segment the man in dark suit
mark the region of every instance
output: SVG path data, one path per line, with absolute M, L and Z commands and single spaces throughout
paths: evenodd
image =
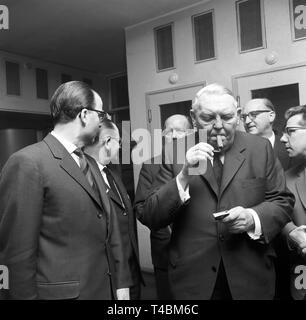
M 275 120 L 276 114 L 275 108 L 273 104 L 269 99 L 265 98 L 251 99 L 244 107 L 242 112 L 241 117 L 243 121 L 246 132 L 260 136 L 269 140 L 273 148 L 275 154 L 280 161 L 284 170 L 288 169 L 290 165 L 290 159 L 283 145 L 280 141 L 281 136 L 280 136 L 273 131 L 273 124 Z
M 300 271 L 296 272 L 295 268 L 300 265 L 305 265 L 306 261 L 306 107 L 304 104 L 303 106 L 293 107 L 288 110 L 285 115 L 287 121 L 285 131 L 281 139 L 285 146 L 290 157 L 299 159 L 298 165 L 288 170 L 286 174 L 288 188 L 294 193 L 296 200 L 293 212 L 292 219 L 293 221 L 287 224 L 284 229 L 284 233 L 288 239 L 292 248 L 290 257 L 291 259 L 291 268 L 290 272 L 291 276 L 291 294 L 294 299 L 299 300 L 306 300 L 306 288 L 299 285 L 304 281 L 296 281 Z
M 275 275 L 273 262 L 275 255 L 271 242 L 289 220 L 295 198 L 286 188 L 284 173 L 276 167 L 276 160 L 270 143 L 265 139 L 236 130 L 240 110 L 235 99 L 229 90 L 217 84 L 212 84 L 198 91 L 191 112 L 192 117 L 200 133 L 199 137 L 207 137 L 186 151 L 185 163 L 181 165 L 162 165 L 157 178 L 156 188 L 146 200 L 143 220 L 150 228 L 160 228 L 172 223 L 172 231 L 169 254 L 170 258 L 169 273 L 172 292 L 176 299 L 273 299 L 275 292 Z M 215 219 L 213 213 L 226 211 L 222 221 Z
M 269 140 L 273 148 L 274 153 L 279 160 L 284 170 L 288 169 L 291 163 L 290 159 L 286 150 L 280 139 L 281 137 L 273 131 L 273 126 L 276 116 L 275 108 L 272 102 L 266 98 L 251 99 L 244 107 L 241 116 L 246 132 L 260 136 Z M 279 235 L 274 239 L 274 247 L 277 253 L 277 257 L 275 265 L 276 269 L 276 299 L 288 300 L 290 297 L 289 260 L 289 253 L 287 244 L 284 240 L 284 238 Z
M 127 264 L 124 258 L 118 223 L 107 196 L 105 187 L 94 159 L 84 155 L 82 148 L 93 140 L 98 133 L 100 121 L 105 115 L 102 109 L 102 99 L 83 82 L 73 81 L 61 85 L 52 96 L 50 107 L 55 129 L 42 141 L 27 147 L 13 154 L 6 163 L 1 173 L 0 184 L 0 263 L 9 267 L 9 289 L 0 292 L 10 299 L 94 299 L 127 299 L 130 282 Z
M 169 285 L 168 268 L 168 250 L 171 234 L 171 227 L 167 226 L 166 228 L 162 228 L 158 230 L 150 230 L 151 257 L 154 268 L 155 282 L 156 284 L 157 296 L 159 300 L 168 300 L 172 299 Z M 151 163 L 145 163 L 143 164 L 140 172 L 134 204 L 134 208 L 138 219 L 142 222 L 144 203 L 149 194 L 150 191 L 159 170 L 162 157 L 161 156 L 150 160 Z M 189 120 L 186 116 L 179 114 L 175 114 L 166 119 L 164 126 L 163 134 L 164 140 L 171 142 L 175 139 L 180 138 L 186 135 L 188 129 L 191 129 L 191 124 Z
M 101 122 L 100 132 L 93 144 L 87 147 L 85 151 L 96 160 L 102 176 L 108 188 L 107 192 L 118 218 L 121 236 L 123 244 L 123 249 L 128 261 L 131 274 L 132 283 L 130 287 L 130 296 L 131 300 L 140 300 L 140 285 L 143 281 L 139 261 L 139 256 L 136 219 L 128 193 L 121 179 L 116 172 L 110 169 L 109 165 L 112 160 L 116 164 L 121 142 L 118 128 L 116 126 L 111 120 L 106 119 Z

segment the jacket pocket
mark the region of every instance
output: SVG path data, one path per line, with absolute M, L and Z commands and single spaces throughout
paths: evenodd
M 79 281 L 66 281 L 68 282 L 64 282 L 42 283 L 37 283 L 37 285 L 38 295 L 39 299 L 49 300 L 64 299 L 74 299 L 78 298 L 80 294 Z

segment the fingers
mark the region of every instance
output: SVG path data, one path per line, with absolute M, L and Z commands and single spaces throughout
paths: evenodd
M 193 166 L 199 162 L 200 161 L 209 159 L 212 160 L 213 158 L 213 147 L 210 145 L 202 142 L 194 146 L 187 151 L 186 156 L 187 165 L 189 166 Z

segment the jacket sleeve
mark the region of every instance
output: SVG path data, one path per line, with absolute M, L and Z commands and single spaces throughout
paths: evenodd
M 33 299 L 37 298 L 36 282 L 36 274 L 38 239 L 40 227 L 43 204 L 43 189 L 42 180 L 37 163 L 28 156 L 20 153 L 16 153 L 10 157 L 2 171 L 0 180 L 0 264 L 6 265 L 9 270 L 9 290 L 2 290 L 8 299 Z
M 135 210 L 136 210 L 138 219 L 146 226 L 153 230 L 157 230 L 166 227 L 172 223 L 178 210 L 183 204 L 180 198 L 176 182 L 176 178 L 173 173 L 172 167 L 171 165 L 161 164 L 155 179 L 150 181 L 146 170 L 142 170 L 139 180 L 135 202 Z
M 268 243 L 278 234 L 287 223 L 291 221 L 291 216 L 295 200 L 294 195 L 289 190 L 286 185 L 285 175 L 279 160 L 274 156 L 272 147 L 267 140 L 266 149 L 267 158 L 266 173 L 266 178 L 265 201 L 251 208 L 257 212 L 261 223 L 263 235 L 265 242 Z

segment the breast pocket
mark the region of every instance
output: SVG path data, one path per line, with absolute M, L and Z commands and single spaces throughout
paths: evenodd
M 253 178 L 249 179 L 239 179 L 239 182 L 242 188 L 263 188 L 265 187 L 266 179 L 264 178 Z

